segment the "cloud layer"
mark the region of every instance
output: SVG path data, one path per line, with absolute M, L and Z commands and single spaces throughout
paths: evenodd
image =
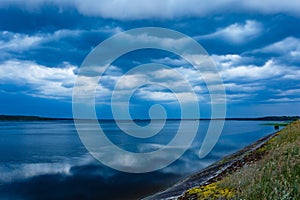
M 231 13 L 254 12 L 264 14 L 286 13 L 300 17 L 299 12 L 300 3 L 296 0 L 292 0 L 285 2 L 278 0 L 263 1 L 256 0 L 250 1 L 228 0 L 213 1 L 183 0 L 164 0 L 166 1 L 156 0 L 149 1 L 143 0 L 120 1 L 114 0 L 101 0 L 103 1 L 91 0 L 82 1 L 80 0 L 66 0 L 62 1 L 56 0 L 47 0 L 37 1 L 33 0 L 27 1 L 25 6 L 21 0 L 14 1 L 4 0 L 0 2 L 0 7 L 5 7 L 9 5 L 13 5 L 22 7 L 22 9 L 29 10 L 33 12 L 38 12 L 40 7 L 44 5 L 55 5 L 62 9 L 66 9 L 72 7 L 77 9 L 81 14 L 89 16 L 97 16 L 105 18 L 119 19 L 123 20 L 132 19 L 145 19 L 160 18 L 167 19 L 183 17 L 202 17 L 213 14 L 221 14 L 231 12 Z
M 125 30 L 143 27 L 160 27 L 169 28 L 184 33 L 199 42 L 208 51 L 219 70 L 219 74 L 223 79 L 229 106 L 244 106 L 244 110 L 252 113 L 261 111 L 270 112 L 261 105 L 275 105 L 299 102 L 300 72 L 300 37 L 298 1 L 281 2 L 276 0 L 262 2 L 257 0 L 245 2 L 235 0 L 225 1 L 198 1 L 194 0 L 184 1 L 176 0 L 156 1 L 106 1 L 89 1 L 28 0 L 25 5 L 22 1 L 14 1 L 2 0 L 0 4 L 0 42 L 0 90 L 1 96 L 0 105 L 7 110 L 13 110 L 14 106 L 7 106 L 9 102 L 17 102 L 23 98 L 29 98 L 38 102 L 48 100 L 55 104 L 70 103 L 72 95 L 72 89 L 81 63 L 93 48 L 106 39 Z M 217 75 L 202 67 L 200 75 L 186 60 L 169 52 L 149 50 L 130 52 L 113 63 L 103 76 L 96 90 L 97 103 L 104 106 L 110 104 L 110 97 L 116 83 L 129 69 L 139 65 L 149 63 L 158 63 L 166 65 L 178 72 L 190 83 L 192 88 L 196 93 L 200 103 L 205 105 L 205 109 L 209 112 L 210 97 L 203 76 L 208 80 L 213 80 Z M 185 89 L 183 80 L 176 77 L 172 70 L 154 70 L 124 76 L 119 93 L 121 103 L 126 92 L 143 82 L 153 80 L 164 84 L 161 85 L 152 83 L 138 88 L 134 94 L 134 104 L 131 108 L 148 117 L 148 110 L 138 111 L 142 105 L 148 107 L 154 103 L 173 105 L 177 100 L 175 95 L 163 85 L 168 84 L 173 86 L 179 93 L 177 97 L 181 97 L 188 103 L 192 94 Z M 188 49 L 185 45 L 186 41 L 172 38 L 153 38 L 150 33 L 138 36 L 125 38 L 118 44 L 124 46 L 131 42 L 142 44 L 149 42 L 162 46 L 172 45 L 179 48 Z M 105 67 L 96 66 L 85 73 L 82 96 L 94 90 L 92 73 L 101 73 Z M 195 63 L 203 62 L 200 57 L 189 55 Z M 13 113 L 22 113 L 23 107 L 17 107 Z M 259 109 L 248 109 L 246 105 L 250 105 Z M 71 113 L 68 107 L 60 111 Z M 289 110 L 294 113 L 295 109 Z
M 262 25 L 258 22 L 251 20 L 247 20 L 244 24 L 236 23 L 229 25 L 228 27 L 222 28 L 213 33 L 206 35 L 195 37 L 195 39 L 222 39 L 234 44 L 238 44 L 246 42 L 248 42 L 253 39 L 259 36 L 261 33 L 263 29 Z
M 73 86 L 76 75 L 74 74 L 75 66 L 69 65 L 68 63 L 64 63 L 60 68 L 56 67 L 49 67 L 40 65 L 30 61 L 8 60 L 0 65 L 0 84 L 12 84 L 16 87 L 25 88 L 22 92 L 29 95 L 38 97 L 49 98 L 60 98 L 71 97 L 72 93 Z

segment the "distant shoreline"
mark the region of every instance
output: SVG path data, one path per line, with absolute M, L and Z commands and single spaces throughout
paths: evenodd
M 246 118 L 239 117 L 233 118 L 219 118 L 211 119 L 207 118 L 191 119 L 167 119 L 165 120 L 170 121 L 175 120 L 173 121 L 182 120 L 229 120 L 248 121 L 294 121 L 300 118 L 299 116 L 264 116 L 266 117 Z M 46 121 L 65 120 L 75 120 L 72 118 L 64 118 L 44 117 L 37 116 L 17 115 L 0 115 L 0 121 Z M 104 119 L 97 119 L 100 121 L 130 121 L 128 120 L 124 120 Z M 134 119 L 134 121 L 142 121 L 159 120 L 163 120 L 161 119 Z M 79 119 L 82 120 L 92 120 L 90 119 Z

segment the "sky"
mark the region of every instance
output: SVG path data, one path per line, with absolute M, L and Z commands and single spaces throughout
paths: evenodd
M 1 0 L 0 8 L 0 114 L 25 115 L 33 115 L 53 117 L 72 117 L 72 92 L 81 64 L 92 49 L 105 40 L 116 34 L 135 28 L 150 27 L 161 27 L 178 31 L 194 39 L 205 48 L 218 69 L 226 92 L 227 110 L 227 117 L 254 117 L 276 115 L 300 115 L 300 1 L 292 0 L 284 2 L 279 0 L 262 1 L 254 0 L 250 1 L 228 0 L 213 1 L 181 0 L 150 1 L 138 0 L 127 1 L 105 0 L 100 1 L 92 0 L 81 1 L 77 0 L 39 0 L 17 1 Z M 128 70 L 142 64 L 157 63 L 166 65 L 180 73 L 182 77 L 190 83 L 198 98 L 201 116 L 207 118 L 211 116 L 211 102 L 204 81 L 187 62 L 179 56 L 168 52 L 151 49 L 145 49 L 126 54 L 114 61 L 104 75 L 96 90 L 96 111 L 100 118 L 113 118 L 110 105 L 113 89 L 119 79 L 123 77 L 122 91 L 127 91 L 138 85 L 143 80 L 154 80 L 173 85 L 179 92 L 176 96 L 168 89 L 156 84 L 145 85 L 136 89 L 130 101 L 129 109 L 133 118 L 149 118 L 149 107 L 156 104 L 164 106 L 169 118 L 179 118 L 181 114 L 176 97 L 184 97 L 185 104 L 189 106 L 190 94 L 181 87 L 184 80 L 174 78 L 174 71 L 166 69 L 134 74 L 126 74 Z M 160 42 L 165 43 L 169 38 L 161 38 Z

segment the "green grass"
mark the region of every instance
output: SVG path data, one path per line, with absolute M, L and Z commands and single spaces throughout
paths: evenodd
M 183 195 L 186 197 L 181 199 L 235 199 L 256 200 L 260 199 L 271 200 L 298 200 L 300 196 L 300 122 L 299 120 L 292 123 L 278 133 L 261 147 L 252 153 L 255 154 L 261 154 L 264 156 L 259 160 L 245 165 L 237 171 L 224 177 L 221 181 L 190 189 Z
M 245 199 L 249 200 L 266 199 L 281 199 L 279 200 L 288 199 L 299 199 L 300 193 L 300 121 L 296 121 L 291 124 L 281 131 L 273 138 L 269 141 L 260 149 L 257 150 L 265 153 L 264 157 L 260 160 L 254 163 L 242 167 L 239 171 L 228 176 L 223 179 L 222 184 L 223 187 L 235 188 L 235 196 L 231 199 Z
M 260 125 L 264 125 L 277 126 L 286 126 L 290 124 L 291 123 L 285 122 L 277 122 L 273 123 L 264 123 Z

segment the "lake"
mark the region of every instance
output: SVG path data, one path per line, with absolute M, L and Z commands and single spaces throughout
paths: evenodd
M 0 121 L 0 199 L 137 199 L 151 194 L 175 183 L 179 180 L 200 170 L 228 155 L 275 131 L 273 126 L 263 125 L 263 121 L 248 121 L 226 120 L 221 136 L 212 151 L 203 160 L 198 157 L 199 150 L 209 124 L 208 120 L 201 120 L 197 135 L 189 149 L 177 160 L 167 167 L 157 171 L 139 174 L 120 172 L 105 166 L 92 157 L 81 142 L 73 121 L 69 120 L 55 120 L 53 121 Z M 157 135 L 147 139 L 134 138 L 123 133 L 118 127 L 114 121 L 101 121 L 100 123 L 108 138 L 124 150 L 135 152 L 144 151 L 152 151 L 169 142 L 175 134 L 180 122 L 176 120 L 168 120 L 161 132 Z M 147 125 L 148 121 L 139 121 L 140 126 Z M 183 126 L 188 133 L 189 126 Z M 190 123 L 188 121 L 182 123 Z

